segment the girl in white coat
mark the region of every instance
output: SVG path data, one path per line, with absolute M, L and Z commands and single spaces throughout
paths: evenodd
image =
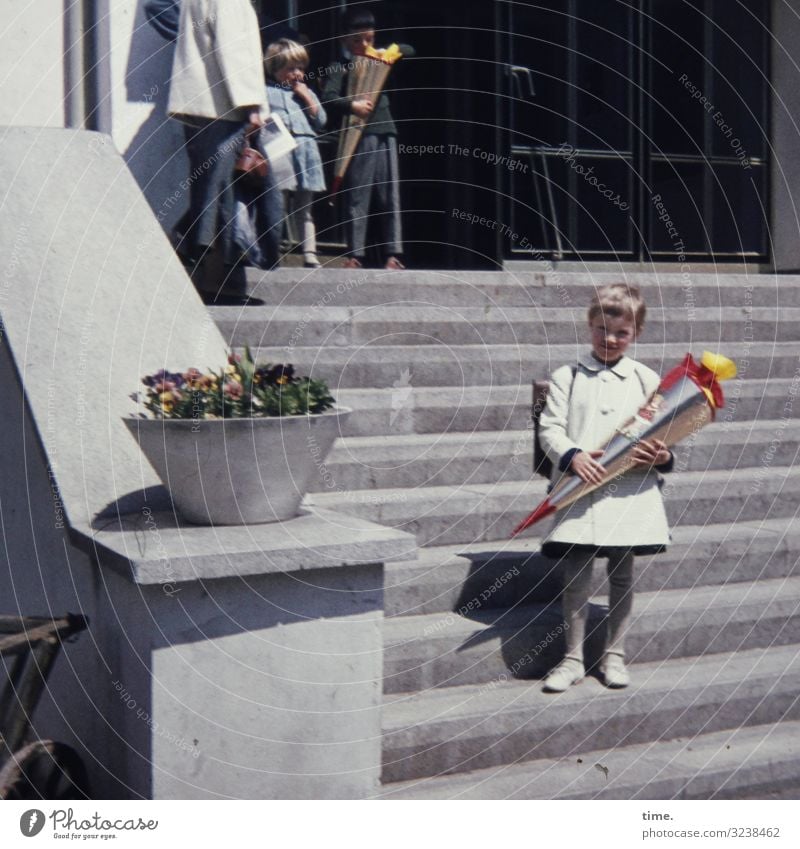
M 609 605 L 605 649 L 599 670 L 608 687 L 626 687 L 630 680 L 624 661 L 624 640 L 632 608 L 634 555 L 663 551 L 670 539 L 657 473 L 671 469 L 673 456 L 663 441 L 641 441 L 632 450 L 638 466 L 556 514 L 554 525 L 543 544 L 543 554 L 561 559 L 564 569 L 563 608 L 567 646 L 566 658 L 546 677 L 544 690 L 560 693 L 584 677 L 583 646 L 594 558 L 608 557 Z M 655 372 L 625 355 L 642 330 L 647 309 L 637 287 L 614 283 L 598 289 L 588 311 L 591 350 L 574 365 L 561 366 L 551 376 L 547 403 L 540 420 L 540 443 L 554 466 L 554 478 L 570 472 L 588 483 L 599 483 L 606 472 L 596 459 L 604 452 L 595 450 L 635 413 L 658 387 L 659 377 Z

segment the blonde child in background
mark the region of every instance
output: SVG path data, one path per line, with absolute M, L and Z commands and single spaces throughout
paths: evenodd
M 631 679 L 625 664 L 625 638 L 632 611 L 634 555 L 663 551 L 670 539 L 660 487 L 659 471 L 669 471 L 674 461 L 671 452 L 662 441 L 640 441 L 632 450 L 639 466 L 590 493 L 556 515 L 555 523 L 541 547 L 544 555 L 560 559 L 564 569 L 563 609 L 567 647 L 565 658 L 545 679 L 544 690 L 559 693 L 582 680 L 585 674 L 583 649 L 594 558 L 608 558 L 609 606 L 604 652 L 600 665 L 601 680 L 610 688 L 626 687 Z M 604 452 L 595 450 L 642 407 L 659 385 L 658 374 L 625 354 L 642 330 L 647 309 L 637 287 L 614 283 L 598 290 L 589 307 L 588 318 L 591 348 L 575 365 L 564 365 L 551 375 L 547 403 L 540 420 L 540 443 L 554 465 L 555 480 L 568 471 L 589 483 L 599 483 L 606 472 L 597 459 Z
M 295 182 L 281 186 L 291 197 L 291 224 L 299 237 L 305 267 L 314 268 L 320 265 L 317 255 L 316 232 L 312 211 L 313 193 L 326 190 L 322 164 L 317 142 L 317 135 L 326 125 L 326 114 L 316 94 L 303 82 L 309 59 L 306 49 L 300 43 L 287 39 L 282 39 L 269 45 L 265 57 L 265 68 L 267 79 L 267 96 L 271 114 L 278 114 L 298 144 L 290 155 L 293 161 Z M 285 195 L 282 200 L 284 216 L 287 205 Z

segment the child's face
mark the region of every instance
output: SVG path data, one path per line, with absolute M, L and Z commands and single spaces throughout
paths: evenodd
M 608 316 L 601 313 L 592 319 L 589 323 L 591 335 L 593 355 L 600 361 L 604 363 L 613 363 L 624 355 L 630 344 L 635 340 L 637 333 L 634 322 L 626 318 Z
M 302 81 L 304 77 L 304 68 L 296 65 L 287 65 L 275 73 L 275 78 L 278 83 L 290 85 L 293 83 Z
M 366 30 L 361 32 L 351 33 L 342 38 L 342 43 L 347 50 L 354 55 L 360 55 L 364 53 L 367 48 L 374 46 L 375 36 L 375 30 Z

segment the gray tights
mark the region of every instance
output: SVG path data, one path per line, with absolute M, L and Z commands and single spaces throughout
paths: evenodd
M 567 657 L 583 662 L 583 647 L 591 586 L 592 568 L 595 557 L 593 552 L 578 551 L 565 555 L 562 559 L 564 566 L 564 588 L 562 596 L 562 606 L 566 625 Z M 624 656 L 624 639 L 630 620 L 633 603 L 633 571 L 634 555 L 627 549 L 621 549 L 609 556 L 607 570 L 609 582 L 609 610 L 605 646 L 605 651 Z

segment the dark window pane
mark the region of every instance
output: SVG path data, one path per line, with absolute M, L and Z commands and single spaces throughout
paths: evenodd
M 609 150 L 631 150 L 633 137 L 632 92 L 631 80 L 635 55 L 632 46 L 634 16 L 630 5 L 612 0 L 583 0 L 577 3 L 577 16 L 575 21 L 576 47 L 575 53 L 577 118 L 576 137 L 578 147 Z
M 713 251 L 733 254 L 758 253 L 762 250 L 762 234 L 766 226 L 760 198 L 763 197 L 765 170 L 760 167 L 746 168 L 738 165 L 719 166 L 714 169 L 715 180 L 712 192 L 713 214 Z
M 620 254 L 629 253 L 634 249 L 630 221 L 632 210 L 630 185 L 632 173 L 631 163 L 620 159 L 602 159 L 586 157 L 573 159 L 568 167 L 572 170 L 572 184 L 576 221 L 575 241 L 583 251 Z
M 668 254 L 667 258 L 679 259 L 681 254 L 702 252 L 706 251 L 708 242 L 703 205 L 704 174 L 706 167 L 700 164 L 653 163 L 652 193 L 648 201 L 650 244 L 652 253 Z
M 704 16 L 697 8 L 670 0 L 655 0 L 652 4 L 651 66 L 652 82 L 651 108 L 652 112 L 651 143 L 656 152 L 699 154 L 703 152 L 704 127 L 706 112 L 701 98 L 711 94 L 705 91 L 704 72 L 705 68 L 704 47 Z
M 518 3 L 511 5 L 511 56 L 500 60 L 509 62 L 509 66 L 530 70 L 530 75 L 521 69 L 509 77 L 509 90 L 511 98 L 512 125 L 514 129 L 513 144 L 558 146 L 567 139 L 567 114 L 569 102 L 568 69 L 568 52 L 565 48 L 568 41 L 569 16 L 567 0 L 534 4 Z
M 712 76 L 713 108 L 709 115 L 711 123 L 711 153 L 716 156 L 760 157 L 765 153 L 767 128 L 762 106 L 766 100 L 767 73 L 765 30 L 768 10 L 766 0 L 744 3 L 714 2 L 715 16 L 712 32 L 713 58 Z
M 511 250 L 516 253 L 532 249 L 544 252 L 557 251 L 559 242 L 567 239 L 567 171 L 563 161 L 535 153 L 528 159 L 523 160 L 530 166 L 526 173 L 515 174 L 513 182 L 514 197 L 510 227 L 520 238 L 511 241 Z
M 769 17 L 769 0 L 642 0 L 641 5 L 619 0 L 508 3 L 510 19 L 508 62 L 532 71 L 533 95 L 523 71 L 509 77 L 507 92 L 512 94 L 511 123 L 513 142 L 523 148 L 548 148 L 552 155 L 545 160 L 536 152 L 528 171 L 509 175 L 513 230 L 518 236 L 508 250 L 518 255 L 529 243 L 544 252 L 561 250 L 565 256 L 618 255 L 622 257 L 653 254 L 662 259 L 682 261 L 719 255 L 767 255 L 767 238 L 763 215 L 767 192 L 767 168 L 749 162 L 750 157 L 767 158 L 768 42 L 764 36 Z M 729 166 L 708 160 L 729 159 Z M 600 150 L 614 155 L 607 157 L 595 155 Z

